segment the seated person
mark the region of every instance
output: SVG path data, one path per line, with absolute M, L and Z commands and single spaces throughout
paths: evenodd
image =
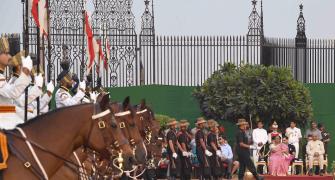
M 218 139 L 221 153 L 220 157 L 221 161 L 227 164 L 228 165 L 227 169 L 228 169 L 227 179 L 231 179 L 232 178 L 232 174 L 234 174 L 239 167 L 239 163 L 238 161 L 234 161 L 233 156 L 232 148 L 231 147 L 228 143 L 228 141 L 226 137 L 222 136 L 221 135 Z
M 281 142 L 281 137 L 278 135 L 273 138 L 273 144 L 270 145 L 269 167 L 269 171 L 270 175 L 277 176 L 286 176 L 288 172 L 290 163 L 291 161 L 294 157 L 293 156 L 289 154 L 288 146 L 286 144 L 282 143 Z
M 323 142 L 319 140 L 319 138 L 317 134 L 313 134 L 312 136 L 312 140 L 309 141 L 306 147 L 306 152 L 308 156 L 308 160 L 309 166 L 308 175 L 312 175 L 313 164 L 314 160 L 318 160 L 319 161 L 320 171 L 320 176 L 323 176 L 324 172 L 323 167 L 324 169 L 324 155 L 325 153 L 324 146 Z

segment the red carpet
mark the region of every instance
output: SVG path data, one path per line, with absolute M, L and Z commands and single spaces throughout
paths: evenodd
M 312 180 L 333 180 L 333 177 L 331 176 L 283 176 L 285 177 L 281 176 L 270 176 L 266 175 L 265 177 L 264 175 L 265 180 L 298 180 L 302 179 L 307 180 L 311 179 Z

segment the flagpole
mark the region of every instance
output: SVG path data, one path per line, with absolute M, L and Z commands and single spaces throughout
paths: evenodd
M 51 65 L 51 39 L 50 35 L 51 37 L 50 24 L 50 15 L 49 4 L 49 0 L 46 0 L 47 6 L 47 22 L 48 34 L 47 38 L 48 52 L 48 59 L 47 74 L 48 72 L 47 78 L 47 82 L 50 82 L 51 80 L 51 67 L 50 69 Z M 44 71 L 45 73 L 47 72 L 45 71 Z
M 101 72 L 101 68 L 100 63 L 101 65 L 101 60 L 100 53 L 103 53 L 101 52 L 100 52 L 102 43 L 101 40 L 102 42 L 101 36 L 102 26 L 100 22 L 99 35 L 100 46 L 98 43 L 99 46 L 98 57 L 97 69 L 98 67 L 97 78 L 97 83 L 100 77 Z
M 24 26 L 25 30 L 24 37 L 25 41 L 24 42 L 25 56 L 28 56 L 29 52 L 29 24 L 28 26 L 29 20 L 28 22 L 29 15 L 28 11 L 29 7 L 29 0 L 25 0 L 25 9 L 24 22 Z M 27 116 L 28 100 L 28 90 L 29 84 L 25 89 L 24 94 L 25 92 L 25 104 L 24 117 L 24 121 L 27 122 Z
M 89 74 L 84 72 L 85 70 L 85 64 L 84 66 L 85 60 L 85 51 L 84 53 L 85 45 L 85 11 L 84 9 L 82 13 L 83 17 L 83 21 L 82 28 L 83 26 L 82 42 L 82 54 L 81 67 L 81 71 L 80 76 L 81 76 L 80 78 L 82 82 L 85 78 L 86 80 L 86 73 L 87 75 Z M 83 2 L 83 7 L 85 8 L 86 5 L 84 1 Z
M 105 52 L 105 57 L 104 61 L 106 61 L 107 61 L 107 63 L 106 70 L 105 67 L 105 62 L 104 63 L 104 70 L 105 68 L 106 74 L 105 72 L 106 76 L 105 78 L 106 78 L 105 86 L 109 85 L 108 84 L 108 62 L 107 50 L 109 51 L 108 45 L 107 32 L 107 25 L 105 21 L 104 23 L 104 32 L 103 30 L 104 35 L 103 33 L 105 47 L 105 51 L 104 54 Z
M 40 53 L 41 47 L 40 49 L 41 42 L 40 44 L 41 38 L 40 33 L 40 29 L 36 24 L 36 28 L 37 44 L 37 55 L 36 53 L 37 67 L 36 68 L 37 74 L 34 76 L 39 75 L 40 71 L 40 65 L 41 51 Z M 40 113 L 40 99 L 38 96 L 36 100 L 37 102 L 37 115 L 41 114 Z M 39 15 L 39 3 L 37 7 L 38 17 Z

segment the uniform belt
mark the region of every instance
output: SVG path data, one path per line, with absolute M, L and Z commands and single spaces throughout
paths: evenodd
M 4 105 L 0 105 L 0 113 L 15 113 L 16 111 L 16 107 L 15 106 L 7 105 L 8 106 Z
M 31 113 L 35 112 L 31 109 L 27 109 L 27 112 Z

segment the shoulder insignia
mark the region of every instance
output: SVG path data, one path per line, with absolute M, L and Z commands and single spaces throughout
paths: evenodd
M 66 93 L 61 93 L 60 96 L 61 99 L 63 100 L 68 98 L 68 94 Z

